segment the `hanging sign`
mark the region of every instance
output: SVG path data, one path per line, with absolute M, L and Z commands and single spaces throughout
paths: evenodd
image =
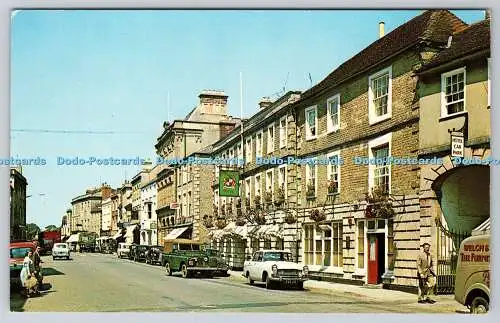
M 464 137 L 462 133 L 453 132 L 451 135 L 451 156 L 454 157 L 464 157 Z
M 239 171 L 229 170 L 220 170 L 219 175 L 219 196 L 226 197 L 239 197 Z

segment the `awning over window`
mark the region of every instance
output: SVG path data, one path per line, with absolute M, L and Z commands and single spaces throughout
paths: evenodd
M 276 225 L 263 225 L 253 232 L 252 231 L 252 236 L 260 237 L 263 238 L 274 237 L 283 238 L 283 232 L 282 227 L 278 224 L 274 224 Z
M 74 234 L 70 236 L 66 242 L 68 243 L 77 242 L 79 241 L 79 234 Z
M 164 239 L 166 240 L 170 240 L 175 239 L 178 237 L 188 229 L 190 227 L 184 227 L 180 228 L 177 228 L 173 230 L 169 233 L 167 235 Z
M 472 235 L 478 235 L 489 234 L 490 232 L 491 227 L 490 218 L 487 219 L 487 220 L 473 230 L 472 231 Z

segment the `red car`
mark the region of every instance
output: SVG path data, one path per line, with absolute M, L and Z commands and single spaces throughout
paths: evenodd
M 36 243 L 29 241 L 23 242 L 16 242 L 10 243 L 10 258 L 9 262 L 10 268 L 10 280 L 11 284 L 20 281 L 20 273 L 22 269 L 24 259 L 29 251 L 34 252 L 36 247 Z

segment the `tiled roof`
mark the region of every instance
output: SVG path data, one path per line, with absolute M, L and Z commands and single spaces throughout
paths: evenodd
M 431 68 L 451 61 L 467 55 L 473 53 L 483 50 L 490 50 L 490 20 L 488 19 L 471 25 L 465 29 L 458 32 L 452 35 L 450 47 L 440 52 L 419 70 L 420 72 Z
M 395 29 L 391 32 L 376 41 L 342 64 L 332 72 L 323 80 L 302 94 L 302 99 L 309 97 L 329 87 L 336 86 L 346 81 L 358 73 L 369 69 L 379 64 L 386 59 L 411 46 L 423 41 L 446 44 L 448 38 L 453 31 L 457 31 L 467 27 L 468 25 L 447 10 L 428 10 Z

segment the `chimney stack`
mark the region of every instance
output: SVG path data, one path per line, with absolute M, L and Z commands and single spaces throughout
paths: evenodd
M 384 37 L 385 33 L 385 24 L 383 21 L 379 23 L 379 38 L 380 38 Z
M 264 97 L 260 100 L 259 104 L 260 108 L 260 110 L 264 109 L 268 107 L 273 103 L 271 99 L 268 97 Z

